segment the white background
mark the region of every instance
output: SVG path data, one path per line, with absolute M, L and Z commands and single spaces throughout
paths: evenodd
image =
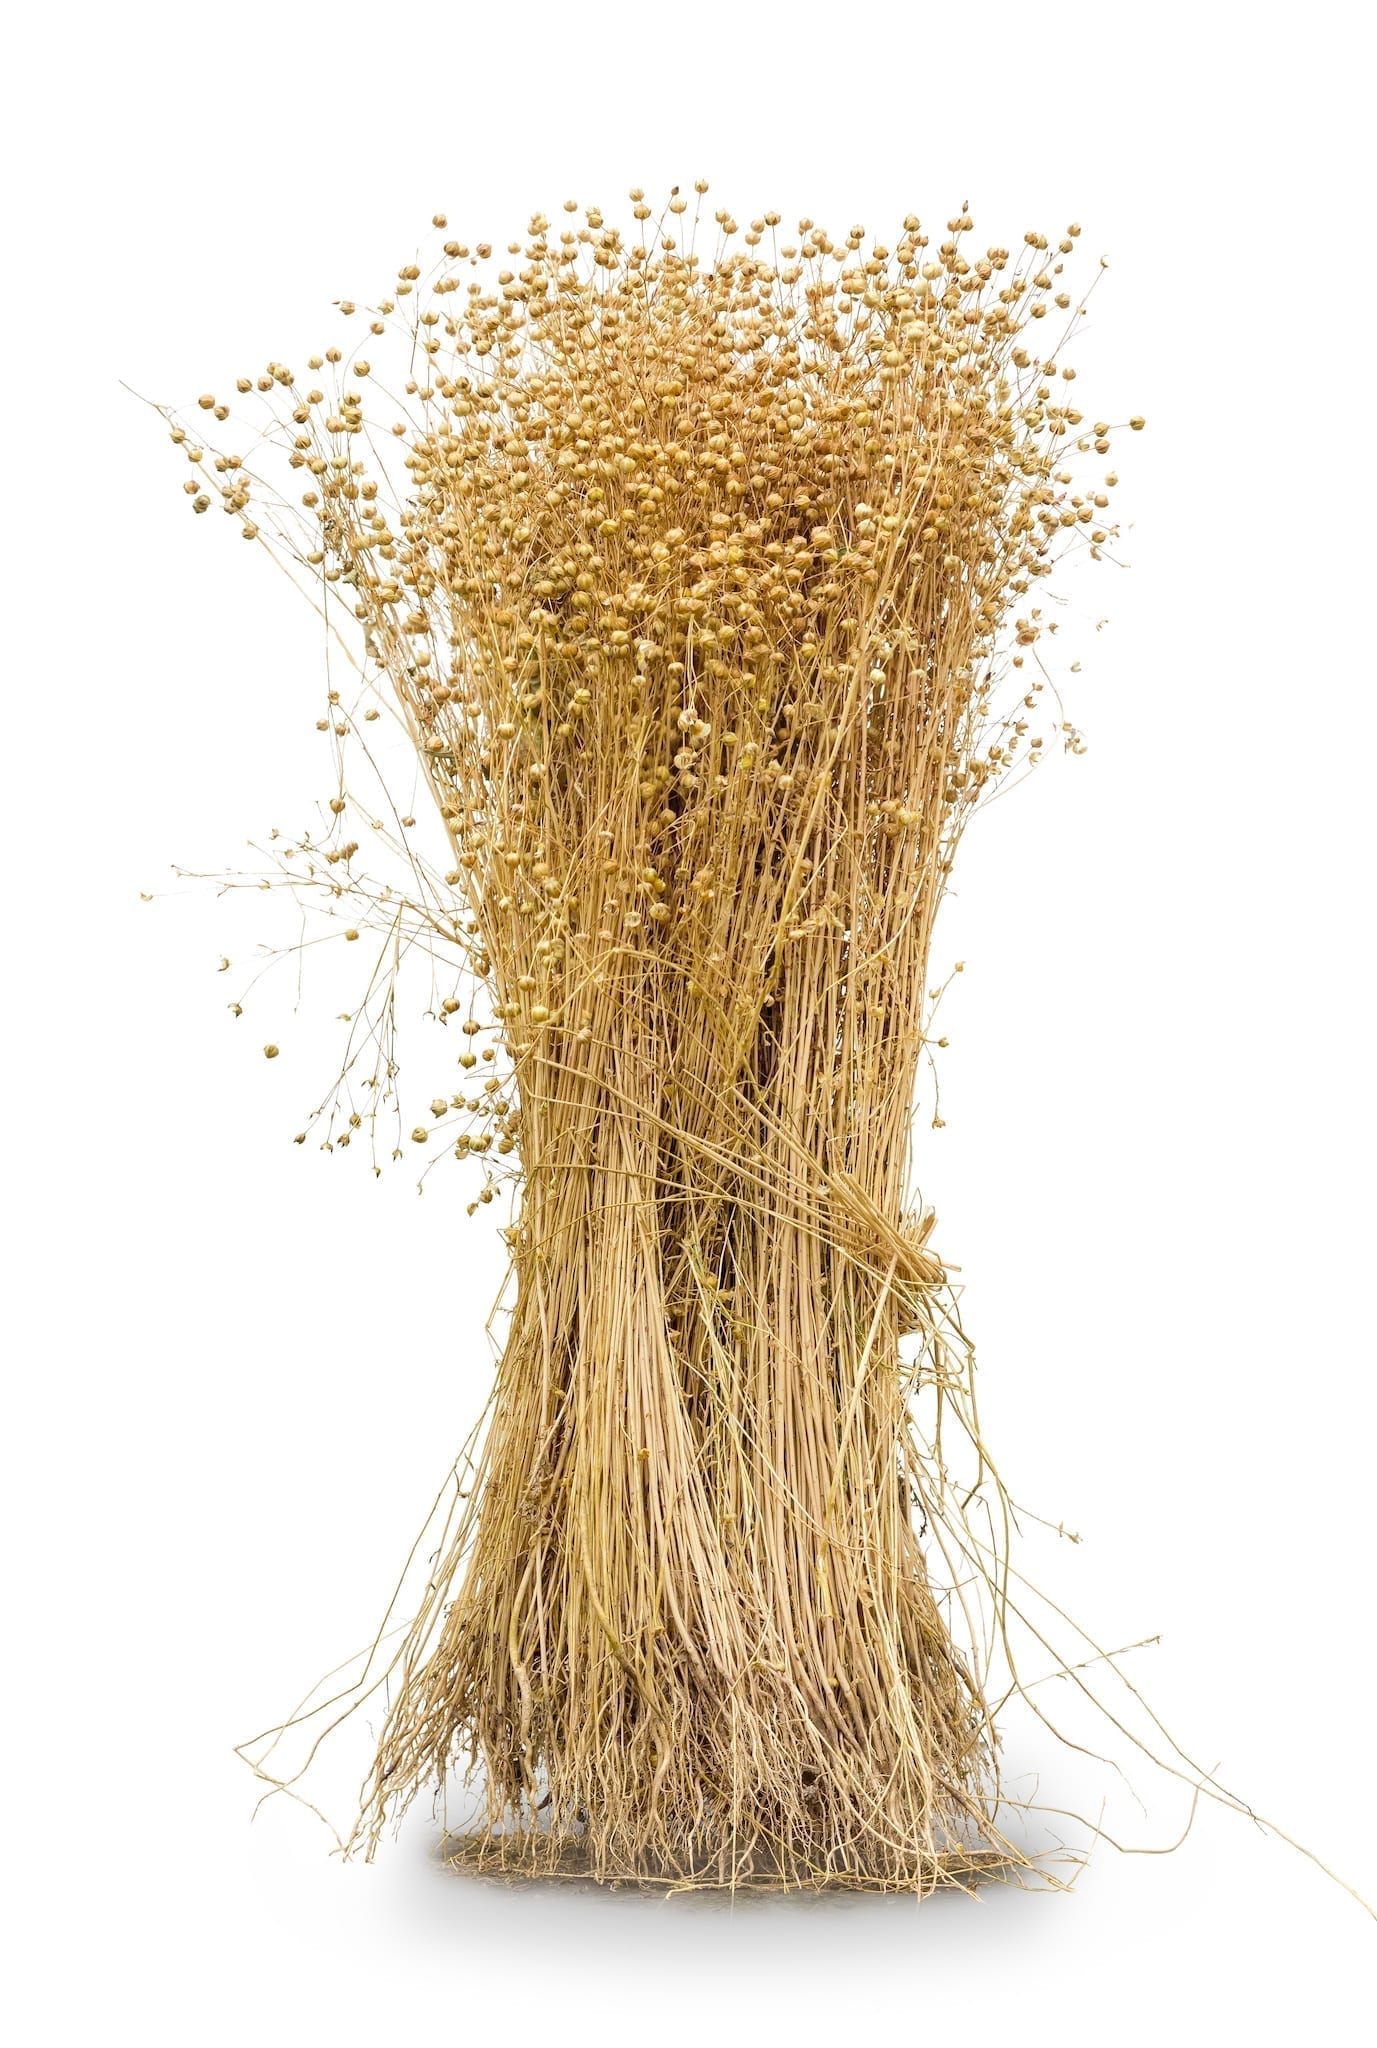
M 244 923 L 204 888 L 154 902 L 172 867 L 234 865 L 251 831 L 301 825 L 325 788 L 318 637 L 299 600 L 218 522 L 190 518 L 161 425 L 116 382 L 177 403 L 329 334 L 331 298 L 381 292 L 436 210 L 499 243 L 567 194 L 606 205 L 703 174 L 742 218 L 771 204 L 842 227 L 970 208 L 991 240 L 1082 220 L 1087 254 L 1112 253 L 1082 360 L 1087 416 L 1149 415 L 1120 460 L 1130 574 L 1108 570 L 1083 604 L 1108 617 L 1070 707 L 1092 742 L 972 828 L 938 958 L 969 963 L 946 1011 L 945 1129 L 926 1140 L 922 1172 L 981 1347 L 984 1417 L 1018 1497 L 1086 1536 L 1040 1559 L 1043 1580 L 1110 1642 L 1162 1633 L 1133 1669 L 1184 1745 L 1376 1901 L 1371 1564 L 1373 1094 L 1371 1082 L 1370 217 L 1361 207 L 1371 56 L 1344 7 L 817 8 L 307 8 L 48 10 L 8 31 L 5 485 L 7 1218 L 11 1344 L 5 1552 L 11 1573 L 5 1855 L 20 2041 L 167 2044 L 519 2038 L 712 2040 L 1367 2038 L 1377 1928 L 1310 1864 L 1236 1817 L 1207 1810 L 1174 1857 L 1097 1855 L 1072 1896 L 722 1906 L 475 1886 L 432 1869 L 424 1814 L 369 1868 L 339 1866 L 311 1817 L 278 1805 L 251 1827 L 252 1783 L 230 1750 L 363 1638 L 486 1385 L 483 1314 L 502 1267 L 489 1219 L 466 1220 L 459 1180 L 386 1179 L 287 1140 L 329 1077 L 332 1003 L 269 998 L 234 1025 L 215 963 Z M 1145 1771 L 1136 1840 L 1169 1840 L 1182 1805 Z M 1047 1794 L 1096 1781 L 1049 1746 L 1023 1758 Z

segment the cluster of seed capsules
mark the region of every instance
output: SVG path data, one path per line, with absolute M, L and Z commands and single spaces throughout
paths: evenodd
M 534 218 L 505 255 L 452 238 L 437 214 L 433 257 L 406 263 L 376 306 L 339 302 L 361 341 L 238 379 L 234 404 L 204 394 L 201 425 L 167 414 L 196 512 L 216 503 L 289 566 L 356 651 L 360 687 L 319 720 L 334 745 L 337 783 L 321 834 L 297 843 L 333 900 L 352 895 L 361 918 L 394 932 L 401 907 L 451 957 L 468 1012 L 481 1000 L 513 1067 L 479 1102 L 491 1126 L 457 1148 L 491 1158 L 519 1151 L 519 1067 L 550 1033 L 593 1029 L 583 994 L 624 961 L 675 948 L 689 989 L 710 967 L 723 840 L 751 828 L 785 843 L 810 837 L 783 941 L 848 914 L 830 895 L 818 830 L 913 842 L 915 863 L 950 845 L 981 795 L 1046 751 L 1049 732 L 1079 751 L 1042 664 L 1049 624 L 1037 585 L 1067 553 L 1113 549 L 1111 422 L 1083 418 L 1063 350 L 1085 306 L 1066 274 L 1081 230 L 981 248 L 964 209 L 934 236 L 911 214 L 889 241 L 766 213 L 742 226 L 723 208 L 708 217 L 703 180 L 656 211 L 633 189 L 629 231 L 592 206 Z M 429 866 L 405 838 L 401 881 L 381 889 L 363 880 L 346 745 L 382 706 L 400 714 L 444 824 L 449 858 Z M 925 720 L 941 731 L 941 776 L 916 787 L 906 734 Z M 245 418 L 240 451 L 212 451 L 208 426 Z M 447 1127 L 463 1095 L 431 1102 L 433 1124 Z

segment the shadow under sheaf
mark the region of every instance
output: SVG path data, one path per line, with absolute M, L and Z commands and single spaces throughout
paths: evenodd
M 532 1936 L 592 1965 L 584 1946 L 623 1941 L 628 1925 L 635 1925 L 637 1943 L 653 1928 L 670 1953 L 678 1947 L 675 1929 L 685 1921 L 740 1922 L 764 1933 L 778 1961 L 810 1952 L 817 1921 L 846 1917 L 845 1945 L 834 1957 L 856 1960 L 867 1948 L 873 1928 L 877 1951 L 889 1953 L 897 1915 L 928 1940 L 986 1943 L 991 1933 L 990 1912 L 1000 1921 L 1003 1942 L 1016 1924 L 1020 1895 L 1048 1895 L 1068 1889 L 1088 1859 L 1085 1848 L 1069 1848 L 1031 1805 L 1026 1812 L 1015 1806 L 1017 1847 L 1027 1861 L 1003 1871 L 993 1868 L 968 1889 L 943 1884 L 925 1895 L 854 1886 L 785 1885 L 767 1878 L 727 1888 L 712 1882 L 696 1885 L 663 1880 L 599 1880 L 580 1870 L 538 1876 L 475 1865 L 464 1854 L 484 1820 L 482 1789 L 452 1775 L 433 1811 L 413 1810 L 397 1831 L 407 1911 L 481 1949 L 492 1943 L 494 1962 L 508 1950 L 527 1955 Z M 1036 1792 L 1036 1771 L 1015 1771 L 1012 1781 Z
M 1042 1915 L 1024 1911 L 1026 1887 L 997 1883 L 968 1894 L 945 1888 L 920 1899 L 911 1893 L 759 1888 L 670 1890 L 646 1885 L 600 1884 L 585 1877 L 512 1879 L 454 1865 L 435 1821 L 416 1816 L 402 1829 L 393 1863 L 395 1916 L 428 1948 L 454 1949 L 486 1974 L 525 1973 L 538 1953 L 542 1976 L 573 1983 L 677 1981 L 689 2006 L 783 1976 L 800 1991 L 810 1982 L 908 1970 L 924 1956 L 976 1956 L 995 1939 L 1004 1958 L 1040 1943 L 1048 1926 Z

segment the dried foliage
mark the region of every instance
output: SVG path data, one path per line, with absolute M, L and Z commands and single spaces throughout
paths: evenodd
M 964 213 L 934 243 L 911 216 L 890 246 L 806 222 L 779 247 L 776 215 L 706 235 L 677 193 L 658 222 L 634 192 L 635 243 L 591 208 L 556 229 L 538 215 L 495 275 L 490 249 L 447 240 L 431 271 L 409 263 L 377 308 L 342 307 L 369 329 L 360 346 L 239 380 L 259 419 L 243 454 L 214 454 L 169 413 L 197 511 L 216 501 L 306 583 L 358 663 L 358 691 L 331 693 L 341 778 L 327 833 L 283 850 L 279 871 L 385 937 L 325 1142 L 373 1135 L 394 1074 L 391 971 L 417 938 L 455 963 L 439 1013 L 463 1026 L 462 1070 L 490 1066 L 473 1097 L 439 1095 L 411 1135 L 481 1160 L 480 1201 L 518 1167 L 513 1311 L 475 1471 L 458 1489 L 424 1599 L 389 1670 L 390 1701 L 357 1839 L 365 1843 L 460 1754 L 477 1766 L 488 1816 L 463 1853 L 502 1868 L 700 1882 L 853 1883 L 922 1890 L 1020 1864 L 1003 1830 L 986 1661 L 1008 1625 L 1007 1502 L 983 1449 L 956 1300 L 911 1183 L 913 1104 L 932 1029 L 929 947 L 957 841 L 975 806 L 1055 744 L 1078 748 L 1041 671 L 1039 583 L 1065 551 L 1109 548 L 1110 424 L 1083 422 L 1060 351 L 1079 310 L 1062 275 L 1078 234 L 983 249 Z M 375 696 L 402 720 L 450 844 L 447 867 L 409 850 L 409 815 L 358 824 L 344 741 L 368 742 Z M 406 850 L 401 884 L 370 881 L 356 830 Z

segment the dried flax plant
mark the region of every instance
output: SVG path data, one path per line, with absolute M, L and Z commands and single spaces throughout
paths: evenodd
M 923 1892 L 1027 1864 L 1004 1830 L 988 1670 L 1013 1602 L 1006 1498 L 980 1439 L 968 1345 L 927 1211 L 910 1206 L 914 1104 L 931 1032 L 930 943 L 958 839 L 974 808 L 1056 742 L 1078 748 L 1041 670 L 1039 584 L 1066 551 L 1107 551 L 1110 425 L 1084 423 L 1060 352 L 1080 310 L 1061 274 L 1080 230 L 984 249 L 964 212 L 933 239 L 911 215 L 890 245 L 804 221 L 780 245 L 778 214 L 708 230 L 677 191 L 659 219 L 634 191 L 635 239 L 571 203 L 561 232 L 538 214 L 495 275 L 491 249 L 446 239 L 430 271 L 408 262 L 378 307 L 343 305 L 369 341 L 238 381 L 250 420 L 244 454 L 214 453 L 170 411 L 196 511 L 217 502 L 305 584 L 357 666 L 352 687 L 329 692 L 340 779 L 325 832 L 273 853 L 279 879 L 387 937 L 324 1140 L 374 1139 L 393 1102 L 392 971 L 412 945 L 450 966 L 440 1016 L 463 1030 L 460 1066 L 480 1092 L 439 1096 L 411 1135 L 480 1160 L 482 1202 L 519 1166 L 510 1324 L 473 1472 L 460 1475 L 420 1607 L 384 1672 L 388 1705 L 354 1843 L 371 1849 L 386 1821 L 466 1758 L 487 1808 L 458 1853 L 500 1869 L 707 1884 L 866 1885 Z M 363 821 L 345 742 L 370 759 L 379 704 L 398 715 L 447 834 L 448 861 L 429 866 L 408 838 L 412 817 Z M 403 851 L 400 882 L 375 882 L 356 830 Z

